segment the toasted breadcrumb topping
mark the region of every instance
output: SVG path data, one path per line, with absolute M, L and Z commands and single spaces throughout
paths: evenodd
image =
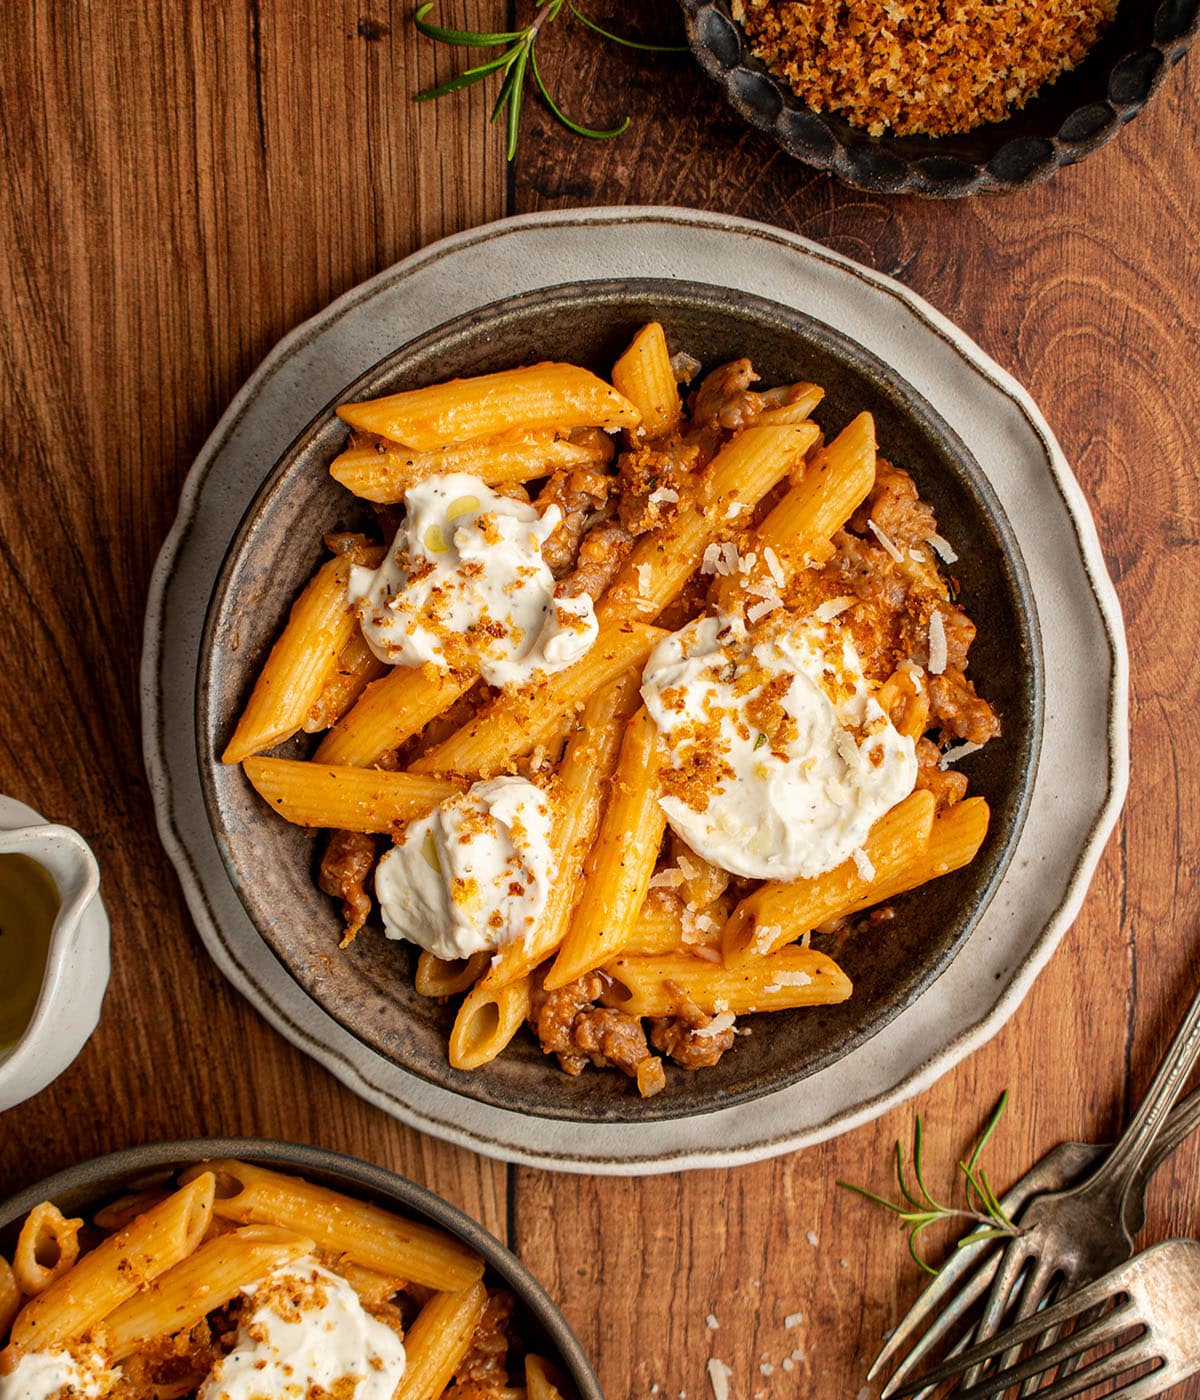
M 836 113 L 873 135 L 954 134 L 1002 120 L 1023 106 L 1038 90 L 1078 64 L 1114 16 L 1118 0 L 733 0 L 733 17 L 743 25 L 755 55 L 815 111 Z

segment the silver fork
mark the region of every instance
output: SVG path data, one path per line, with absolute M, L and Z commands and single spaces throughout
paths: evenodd
M 956 1400 L 976 1400 L 1000 1396 L 1017 1385 L 1040 1400 L 1065 1400 L 1102 1383 L 1127 1378 L 1106 1394 L 1126 1400 L 1146 1400 L 1200 1371 L 1200 1242 L 1174 1239 L 1151 1248 L 1045 1310 L 998 1333 L 934 1369 L 897 1393 L 900 1398 L 977 1373 L 998 1360 L 1000 1366 L 979 1382 L 954 1392 Z M 1019 1362 L 1004 1364 L 1049 1329 L 1058 1333 L 1072 1327 L 1070 1334 Z M 1073 1368 L 1047 1388 L 1037 1388 L 1037 1383 L 1060 1366 Z M 1116 1345 L 1087 1363 L 1088 1352 Z M 1154 1369 L 1139 1376 L 1129 1374 L 1151 1363 Z
M 982 1242 L 957 1251 L 892 1332 L 867 1375 L 873 1379 L 909 1346 L 882 1395 L 891 1396 L 903 1380 L 957 1325 L 985 1293 L 997 1272 L 1004 1249 L 993 1242 Z M 1109 1149 L 1103 1146 L 1070 1142 L 1055 1147 L 1001 1197 L 1001 1204 L 1008 1218 L 1017 1220 L 1028 1202 L 1041 1193 L 1058 1192 L 1076 1184 L 1102 1161 Z M 1124 1225 L 1130 1240 L 1140 1232 L 1145 1222 L 1145 1196 L 1149 1181 L 1162 1163 L 1200 1124 L 1200 1089 L 1173 1109 L 1141 1165 L 1125 1199 Z M 960 1354 L 973 1337 L 968 1330 L 952 1354 Z

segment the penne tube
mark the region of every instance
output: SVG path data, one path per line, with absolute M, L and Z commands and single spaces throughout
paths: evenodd
M 645 438 L 653 440 L 662 437 L 678 425 L 682 412 L 682 406 L 663 328 L 658 322 L 651 322 L 638 331 L 630 345 L 614 365 L 612 376 L 614 387 L 631 402 L 641 415 L 641 431 Z
M 552 793 L 556 822 L 553 839 L 556 876 L 539 924 L 526 935 L 501 945 L 480 985 L 491 991 L 524 977 L 557 950 L 564 938 L 580 892 L 580 876 L 599 827 L 605 797 L 629 720 L 641 701 L 638 692 L 640 673 L 631 670 L 589 698 L 569 738 Z
M 273 1225 L 313 1239 L 320 1248 L 344 1256 L 367 1268 L 433 1289 L 464 1289 L 482 1277 L 483 1261 L 463 1244 L 433 1227 L 398 1216 L 325 1187 L 233 1159 L 223 1159 L 184 1172 L 183 1180 L 201 1169 L 216 1176 L 218 1188 L 214 1209 L 219 1216 L 242 1224 Z
M 287 624 L 268 657 L 221 761 L 227 764 L 239 763 L 246 757 L 277 745 L 300 730 L 336 669 L 339 658 L 357 626 L 357 619 L 346 595 L 352 560 L 346 555 L 325 562 L 294 603 Z
M 659 745 L 657 728 L 644 707 L 635 715 L 625 735 L 611 786 L 611 794 L 593 847 L 586 863 L 582 891 L 563 944 L 544 982 L 548 990 L 558 989 L 609 961 L 626 945 L 646 896 L 667 821 L 658 800 Z
M 637 427 L 641 419 L 635 407 L 611 386 L 582 367 L 550 362 L 470 378 L 458 379 L 365 402 L 342 405 L 336 412 L 350 426 L 423 452 L 511 431 L 531 432 L 596 427 L 608 430 Z
M 738 1015 L 845 1001 L 850 996 L 853 984 L 839 966 L 825 954 L 809 948 L 790 947 L 732 968 L 684 953 L 666 954 L 654 957 L 621 956 L 604 967 L 612 983 L 602 997 L 603 1003 L 637 1017 L 657 1017 L 675 1015 L 683 999 L 708 1015 L 727 1012 Z
M 613 453 L 610 439 L 575 442 L 550 430 L 536 433 L 516 433 L 419 452 L 388 442 L 346 449 L 330 465 L 331 476 L 355 495 L 382 504 L 401 503 L 410 486 L 434 474 L 467 473 L 494 487 L 512 483 L 521 483 L 547 476 L 560 469 L 604 465 Z
M 667 634 L 661 629 L 615 619 L 602 626 L 593 646 L 580 660 L 562 671 L 537 677 L 524 686 L 505 691 L 484 706 L 467 725 L 417 759 L 409 770 L 414 773 L 451 773 L 490 776 L 523 755 L 548 742 L 561 722 L 598 690 L 632 667 L 640 670 L 654 645 Z
M 809 423 L 791 426 L 747 428 L 731 440 L 705 469 L 694 496 L 685 496 L 675 517 L 660 528 L 640 537 L 595 610 L 602 625 L 619 617 L 650 623 L 678 596 L 691 576 L 700 568 L 706 548 L 716 540 L 728 535 L 738 519 L 745 515 L 802 460 L 818 434 L 815 425 Z
M 668 891 L 652 889 L 639 911 L 628 940 L 623 950 L 623 955 L 654 955 L 671 952 L 692 951 L 701 947 L 718 947 L 721 930 L 728 916 L 731 902 L 724 898 L 699 911 L 685 928 L 685 911 L 680 896 Z
M 393 1400 L 439 1400 L 467 1352 L 486 1306 L 487 1292 L 480 1281 L 464 1291 L 436 1293 L 423 1307 L 404 1337 L 408 1368 Z
M 527 1353 L 525 1360 L 525 1375 L 527 1400 L 566 1400 L 572 1393 L 567 1381 L 560 1370 L 545 1359 L 532 1353 Z
M 787 575 L 812 563 L 820 563 L 833 552 L 828 538 L 843 526 L 874 485 L 876 450 L 874 423 L 870 413 L 863 413 L 853 420 L 834 441 L 815 454 L 798 481 L 769 512 L 744 547 L 746 556 L 754 555 L 752 567 L 736 571 L 715 580 L 714 603 L 718 610 L 729 612 L 755 597 L 760 586 L 780 587 Z
M 314 756 L 318 762 L 358 767 L 370 767 L 389 751 L 397 747 L 442 713 L 471 688 L 477 678 L 471 674 L 463 676 L 429 665 L 419 667 L 396 666 L 386 676 L 368 685 L 354 705 L 323 739 Z
M 6 1337 L 13 1321 L 20 1309 L 22 1295 L 11 1266 L 6 1259 L 0 1256 L 0 1341 Z
M 115 1232 L 127 1225 L 137 1216 L 166 1199 L 171 1193 L 170 1188 L 155 1186 L 121 1196 L 104 1206 L 93 1215 L 92 1222 L 97 1228 L 107 1233 Z
M 476 986 L 466 997 L 459 1009 L 449 1039 L 449 1060 L 454 1069 L 475 1070 L 497 1057 L 524 1023 L 529 1013 L 531 988 L 530 980 L 527 976 L 495 987 Z
M 761 955 L 769 955 L 830 919 L 877 903 L 893 874 L 906 865 L 928 844 L 933 826 L 935 801 L 930 791 L 917 790 L 876 821 L 862 847 L 867 860 L 863 868 L 852 858 L 822 875 L 790 882 L 766 881 L 740 902 L 720 934 L 725 965 L 736 967 Z
M 314 1240 L 271 1226 L 249 1225 L 211 1239 L 121 1305 L 104 1322 L 103 1332 L 110 1364 L 121 1361 L 155 1338 L 188 1331 L 214 1309 L 221 1307 L 247 1287 L 258 1282 L 279 1267 L 314 1251 Z
M 907 863 L 888 877 L 879 881 L 869 901 L 871 905 L 893 898 L 971 863 L 986 837 L 990 819 L 988 804 L 981 796 L 965 799 L 935 816 L 928 844 L 922 849 L 914 852 Z M 864 903 L 839 913 L 851 913 L 870 906 Z
M 56 1205 L 44 1201 L 30 1212 L 22 1226 L 13 1255 L 12 1270 L 22 1294 L 29 1296 L 38 1295 L 75 1264 L 79 1255 L 79 1231 L 83 1224 L 82 1219 L 66 1219 Z
M 375 656 L 360 629 L 356 628 L 340 654 L 336 666 L 306 718 L 302 727 L 306 733 L 314 733 L 329 729 L 353 706 L 368 685 L 384 675 L 389 667 Z
M 432 998 L 439 998 L 457 995 L 467 990 L 482 976 L 490 960 L 490 953 L 484 949 L 465 959 L 450 960 L 442 959 L 425 949 L 419 954 L 413 986 L 419 995 Z
M 755 426 L 774 426 L 799 423 L 808 419 L 825 396 L 824 390 L 815 384 L 798 383 L 784 388 L 765 391 L 763 396 L 770 404 L 754 420 Z M 788 391 L 794 396 L 784 402 L 774 401 Z
M 335 1269 L 355 1291 L 363 1303 L 369 1307 L 377 1307 L 390 1301 L 405 1286 L 405 1280 L 392 1275 L 386 1275 L 359 1265 L 343 1256 L 336 1261 Z
M 366 832 L 388 832 L 398 823 L 424 815 L 462 787 L 452 780 L 411 773 L 341 766 L 269 757 L 248 758 L 243 765 L 247 777 L 261 797 L 283 818 L 298 825 Z
M 23 1307 L 13 1323 L 9 1345 L 0 1356 L 0 1371 L 10 1370 L 20 1355 L 31 1351 L 52 1350 L 86 1334 L 137 1292 L 190 1255 L 198 1246 L 213 1211 L 215 1179 L 211 1171 L 199 1171 L 187 1184 L 79 1258 L 75 1266 Z

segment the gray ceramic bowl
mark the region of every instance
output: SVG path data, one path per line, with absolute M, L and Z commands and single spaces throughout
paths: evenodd
M 523 1031 L 496 1062 L 473 1074 L 454 1071 L 445 1054 L 454 1009 L 420 997 L 412 989 L 415 952 L 367 927 L 348 951 L 338 952 L 339 918 L 335 905 L 314 886 L 318 838 L 273 816 L 236 768 L 224 768 L 218 757 L 291 604 L 321 558 L 321 534 L 332 528 L 361 526 L 371 513 L 329 478 L 327 467 L 347 436 L 332 407 L 320 414 L 283 457 L 248 510 L 215 585 L 202 641 L 196 718 L 199 762 L 210 820 L 232 880 L 262 937 L 309 995 L 354 1035 L 407 1070 L 471 1098 L 527 1114 L 585 1121 L 638 1121 L 695 1115 L 766 1094 L 839 1059 L 901 1012 L 944 969 L 992 897 L 1019 834 L 1035 770 L 1041 724 L 1042 668 L 1035 612 L 1018 548 L 989 483 L 962 444 L 927 402 L 867 352 L 819 322 L 754 296 L 688 283 L 628 281 L 546 289 L 478 310 L 405 346 L 346 389 L 341 402 L 542 359 L 570 359 L 606 373 L 637 327 L 652 318 L 663 322 L 672 348 L 686 348 L 706 366 L 747 353 L 766 384 L 811 379 L 828 390 L 816 417 L 831 435 L 865 407 L 874 412 L 882 451 L 911 470 L 961 557 L 955 567 L 969 611 L 981 627 L 971 658 L 972 676 L 1004 720 L 1005 737 L 964 762 L 974 792 L 986 795 L 993 811 L 992 831 L 973 865 L 895 902 L 898 916 L 886 934 L 851 943 L 837 953 L 856 985 L 846 1004 L 746 1018 L 753 1029 L 716 1067 L 693 1074 L 669 1068 L 667 1090 L 642 1102 L 616 1072 L 591 1072 L 569 1079 Z M 297 738 L 281 751 L 301 756 L 313 742 Z
M 32 1185 L 0 1205 L 0 1254 L 10 1258 L 19 1223 L 41 1201 L 51 1200 L 68 1215 L 87 1216 L 124 1192 L 160 1183 L 182 1168 L 208 1159 L 235 1158 L 298 1174 L 359 1199 L 427 1221 L 463 1241 L 485 1259 L 489 1279 L 510 1289 L 518 1300 L 520 1328 L 531 1349 L 557 1361 L 572 1380 L 579 1400 L 605 1400 L 600 1385 L 578 1340 L 553 1302 L 518 1258 L 466 1214 L 414 1182 L 366 1162 L 314 1146 L 248 1138 L 202 1138 L 150 1144 L 109 1154 L 72 1167 Z
M 833 174 L 851 186 L 875 192 L 947 197 L 1015 189 L 1044 179 L 1106 143 L 1141 110 L 1172 66 L 1182 58 L 1200 23 L 1200 0 L 1122 0 L 1112 25 L 1076 68 L 1042 90 L 1019 113 L 958 136 L 873 136 L 837 116 L 815 113 L 795 96 L 786 81 L 776 78 L 751 52 L 741 27 L 731 17 L 730 0 L 681 0 L 690 45 L 703 70 L 721 87 L 730 104 L 746 122 L 769 135 L 790 155 Z

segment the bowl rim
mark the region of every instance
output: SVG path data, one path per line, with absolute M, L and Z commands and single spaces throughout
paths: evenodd
M 975 929 L 1007 873 L 1029 810 L 1040 756 L 1044 717 L 1045 669 L 1037 607 L 1019 543 L 995 490 L 969 449 L 925 396 L 873 352 L 816 317 L 757 294 L 684 279 L 632 277 L 558 284 L 499 299 L 438 324 L 385 354 L 316 413 L 277 459 L 244 510 L 212 585 L 198 647 L 198 675 L 194 705 L 194 742 L 206 814 L 226 875 L 259 936 L 305 995 L 361 1043 L 426 1083 L 487 1106 L 563 1122 L 617 1124 L 692 1119 L 768 1097 L 832 1065 L 863 1045 L 919 998 L 948 967 Z M 465 330 L 476 330 L 501 311 L 530 304 L 545 309 L 562 301 L 619 302 L 637 298 L 695 304 L 696 299 L 727 310 L 731 301 L 756 311 L 788 329 L 800 322 L 815 328 L 818 339 L 833 343 L 856 366 L 883 381 L 909 412 L 948 446 L 970 491 L 974 492 L 997 535 L 1012 574 L 1014 602 L 1028 641 L 1027 687 L 1030 716 L 1027 753 L 1010 821 L 989 879 L 976 896 L 972 912 L 941 956 L 926 967 L 902 1000 L 882 1002 L 877 1012 L 834 1048 L 813 1057 L 796 1073 L 761 1072 L 745 1076 L 733 1090 L 714 1090 L 702 1105 L 678 1102 L 665 1094 L 646 1100 L 630 1099 L 633 1110 L 614 1092 L 612 1112 L 598 1116 L 581 1108 L 521 1102 L 488 1090 L 487 1075 L 432 1071 L 422 1063 L 398 1060 L 382 1046 L 363 1036 L 338 1000 L 316 997 L 261 924 L 245 895 L 221 821 L 216 775 L 223 770 L 211 719 L 216 630 L 257 518 L 266 512 L 315 438 L 336 424 L 337 405 L 379 393 L 398 361 L 423 355 Z
M 24 1188 L 0 1203 L 0 1232 L 9 1227 L 44 1200 L 55 1201 L 61 1194 L 94 1185 L 109 1177 L 126 1176 L 213 1159 L 234 1158 L 300 1171 L 313 1170 L 348 1180 L 379 1204 L 386 1201 L 423 1217 L 473 1248 L 514 1293 L 557 1349 L 559 1357 L 578 1390 L 579 1400 L 606 1400 L 600 1382 L 576 1334 L 531 1270 L 502 1242 L 462 1210 L 424 1186 L 396 1172 L 336 1150 L 276 1139 L 216 1136 L 152 1142 L 103 1154 L 72 1165 Z
M 678 0 L 684 16 L 688 47 L 702 71 L 720 88 L 727 102 L 747 124 L 772 138 L 784 152 L 800 162 L 834 175 L 847 186 L 874 193 L 915 195 L 927 198 L 961 198 L 980 193 L 1005 193 L 1045 182 L 1063 167 L 1076 163 L 1109 142 L 1152 98 L 1200 29 L 1200 0 L 1188 0 L 1193 9 L 1182 29 L 1167 39 L 1153 39 L 1150 45 L 1128 44 L 1113 58 L 1112 71 L 1140 55 L 1157 52 L 1161 59 L 1145 91 L 1136 98 L 1120 101 L 1108 90 L 1103 101 L 1083 105 L 1108 106 L 1111 116 L 1097 129 L 1078 139 L 1060 134 L 1071 114 L 1064 118 L 1053 135 L 1024 138 L 1016 134 L 998 145 L 985 162 L 946 153 L 958 170 L 938 174 L 936 146 L 923 156 L 905 156 L 889 151 L 889 157 L 904 167 L 900 176 L 872 178 L 851 164 L 851 151 L 878 149 L 880 140 L 837 115 L 814 111 L 800 100 L 785 80 L 778 77 L 750 51 L 743 27 L 732 17 L 730 0 Z M 998 155 L 1012 144 L 1030 138 L 1049 148 L 1046 158 L 1017 178 L 997 176 L 991 167 Z M 737 59 L 727 65 L 700 33 L 704 15 L 715 14 L 736 34 Z M 828 136 L 828 150 L 802 149 L 785 122 L 789 115 L 818 123 Z M 739 79 L 743 87 L 768 83 L 780 102 L 772 118 L 754 107 L 739 88 Z M 1154 9 L 1155 18 L 1166 5 L 1163 0 Z M 974 165 L 972 173 L 964 176 L 961 169 Z

